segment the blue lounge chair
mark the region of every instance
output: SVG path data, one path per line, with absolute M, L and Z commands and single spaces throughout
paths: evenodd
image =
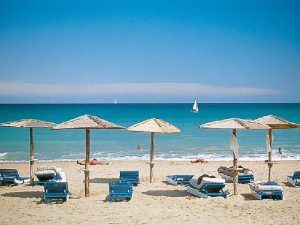
M 252 170 L 245 168 L 241 166 L 239 166 L 238 169 L 238 183 L 244 184 L 249 183 L 253 181 L 254 181 L 254 175 L 252 174 Z M 218 168 L 218 172 L 221 177 L 227 182 L 229 182 L 229 183 L 233 181 L 233 177 L 231 175 L 233 171 L 233 167 L 226 167 L 222 166 Z
M 282 200 L 283 198 L 283 191 L 281 186 L 279 185 L 274 181 L 267 181 L 269 182 L 264 182 L 261 184 L 254 183 L 250 183 L 249 186 L 251 190 L 251 193 L 256 199 L 261 200 L 265 199 Z
M 131 183 L 121 182 L 112 182 L 110 183 L 109 184 L 109 191 L 108 200 L 110 201 L 127 200 L 127 201 L 131 199 L 132 197 L 133 192 L 132 185 Z
M 69 197 L 68 184 L 67 182 L 45 182 L 44 187 L 44 197 L 45 203 L 49 203 L 49 199 L 62 199 L 63 201 L 67 201 Z
M 175 185 L 185 184 L 189 184 L 189 180 L 193 178 L 195 176 L 193 175 L 170 175 L 166 176 L 166 178 L 168 182 L 169 183 Z
M 200 189 L 200 193 L 201 191 L 204 195 L 212 197 L 221 196 L 225 198 L 227 197 L 227 193 L 223 191 L 223 189 L 225 186 L 225 184 L 217 183 L 206 183 L 205 185 L 204 183 Z
M 45 186 L 43 185 L 47 182 L 53 182 L 57 181 L 66 182 L 66 180 L 64 172 L 61 172 L 61 169 L 54 166 L 40 166 L 42 167 L 38 167 L 36 172 L 35 173 L 35 174 L 38 179 L 39 180 L 35 182 L 36 185 L 40 185 Z
M 253 181 L 254 181 L 254 177 L 253 174 L 239 174 L 238 177 L 238 183 L 245 184 L 249 183 Z
M 252 174 L 238 174 L 238 183 L 245 184 L 249 183 L 253 181 L 254 181 L 254 175 Z M 226 182 L 231 183 L 233 181 L 233 177 L 227 174 L 220 172 L 219 173 L 220 177 L 222 177 Z
M 1 183 L 6 185 L 13 184 L 22 184 L 30 181 L 31 180 L 27 177 L 21 177 L 16 169 L 0 169 Z
M 196 179 L 191 179 L 189 183 L 189 186 L 187 186 L 187 190 L 189 193 L 199 197 L 205 198 L 210 197 L 222 197 L 227 198 L 228 192 L 223 190 L 223 189 L 225 186 L 225 180 L 224 180 L 220 178 L 203 178 L 201 183 L 199 184 L 198 184 Z
M 300 171 L 295 171 L 293 175 L 292 176 L 288 176 L 287 179 L 288 183 L 295 187 L 298 186 L 300 186 Z
M 120 171 L 120 178 L 119 176 L 120 182 L 125 182 L 130 183 L 135 186 L 139 184 L 139 171 Z

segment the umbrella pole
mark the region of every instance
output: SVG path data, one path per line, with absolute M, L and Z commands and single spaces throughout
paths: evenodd
M 149 162 L 150 168 L 150 183 L 152 183 L 153 177 L 153 169 L 154 165 L 153 161 L 154 155 L 154 132 L 151 132 L 151 140 L 150 145 L 151 143 L 150 150 L 150 164 Z
M 272 129 L 268 129 L 268 135 L 269 143 L 271 150 L 269 153 L 268 151 L 268 165 L 269 169 L 268 174 L 268 181 L 272 180 L 271 179 L 271 169 L 273 165 L 272 161 Z
M 234 195 L 237 195 L 237 185 L 238 181 L 237 177 L 238 179 L 237 174 L 238 176 L 237 169 L 237 159 L 234 153 L 233 154 L 233 181 L 234 191 Z M 237 136 L 237 131 L 238 130 L 234 129 L 232 131 L 233 136 L 237 137 L 235 136 Z
M 90 153 L 90 130 L 88 127 L 86 130 L 86 152 L 85 169 L 85 197 L 88 197 L 89 195 L 89 169 Z
M 30 127 L 30 184 L 33 185 L 34 183 L 34 148 L 33 133 L 33 129 L 34 128 Z

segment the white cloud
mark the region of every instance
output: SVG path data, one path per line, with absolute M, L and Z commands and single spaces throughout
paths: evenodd
M 37 96 L 44 97 L 67 96 L 78 96 L 101 95 L 132 94 L 172 96 L 249 96 L 272 95 L 278 95 L 281 93 L 276 90 L 266 88 L 248 87 L 222 87 L 206 85 L 198 83 L 194 84 L 195 83 L 113 83 L 103 84 L 99 83 L 91 84 L 58 84 L 36 83 L 7 82 L 0 84 L 0 96 L 11 96 L 16 97 L 20 96 L 24 97 Z

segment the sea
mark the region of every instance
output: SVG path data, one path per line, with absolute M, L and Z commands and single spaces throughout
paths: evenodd
M 122 104 L 0 104 L 0 122 L 4 122 L 28 118 L 49 121 L 56 123 L 60 123 L 84 114 L 94 115 L 122 126 L 128 127 L 143 120 L 154 117 L 165 120 L 179 128 L 182 132 L 174 134 L 155 134 L 155 160 L 192 160 L 198 158 L 203 158 L 207 160 L 232 160 L 232 153 L 229 147 L 231 129 L 200 129 L 199 126 L 204 123 L 233 117 L 249 119 L 255 119 L 262 116 L 272 114 L 296 123 L 300 123 L 300 104 L 260 103 L 199 103 L 199 113 L 192 113 L 192 103 L 130 104 Z M 150 134 L 142 132 L 130 132 L 126 130 L 96 130 L 91 130 L 91 158 L 96 158 L 102 160 L 149 160 Z M 51 161 L 60 160 L 65 161 L 81 159 L 85 159 L 85 130 L 76 129 L 58 130 L 53 130 L 45 128 L 34 128 L 35 159 L 43 161 Z M 24 161 L 29 160 L 29 128 L 20 128 L 0 127 L 0 161 Z M 266 144 L 266 130 L 239 130 L 237 134 L 239 146 L 239 156 L 241 160 L 259 161 L 267 159 Z M 275 159 L 282 160 L 300 160 L 300 128 L 295 129 L 273 130 L 274 139 L 273 146 L 273 154 Z M 277 154 L 279 148 L 283 149 L 283 156 Z

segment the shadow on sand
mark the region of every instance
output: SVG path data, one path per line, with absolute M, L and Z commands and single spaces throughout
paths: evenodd
M 170 183 L 167 181 L 160 181 L 163 183 L 169 186 L 175 186 L 177 185 L 174 185 Z M 189 184 L 178 184 L 177 186 L 186 186 Z
M 109 200 L 107 195 L 106 198 L 103 200 L 101 201 L 104 202 L 109 203 Z
M 294 187 L 288 182 L 282 182 L 285 186 L 290 187 Z
M 39 191 L 27 191 L 23 192 L 10 192 L 2 194 L 2 196 L 8 197 L 25 198 L 42 198 L 43 196 L 43 192 Z
M 248 201 L 256 200 L 256 198 L 254 198 L 251 194 L 247 193 L 248 194 L 241 194 L 247 202 Z
M 175 186 L 166 181 L 163 181 L 161 182 L 167 185 L 173 186 Z
M 120 179 L 116 178 L 92 178 L 94 179 L 90 179 L 90 183 L 103 183 L 116 182 Z M 84 181 L 83 182 L 84 184 Z
M 141 192 L 144 194 L 153 196 L 157 196 L 174 197 L 183 197 L 190 196 L 188 192 L 185 190 L 149 190 L 151 191 Z

